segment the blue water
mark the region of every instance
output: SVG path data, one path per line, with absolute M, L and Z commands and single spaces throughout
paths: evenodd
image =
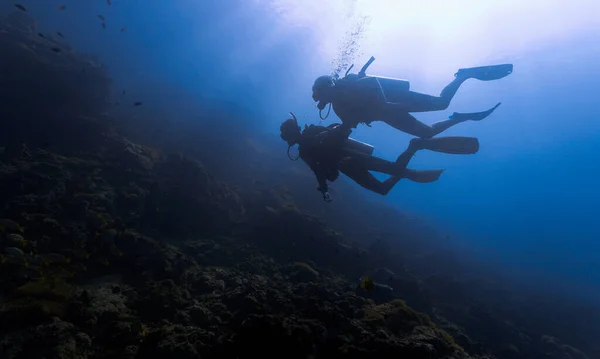
M 467 112 L 487 109 L 500 100 L 503 104 L 491 117 L 480 123 L 464 123 L 453 128 L 445 134 L 475 136 L 481 141 L 481 151 L 473 156 L 454 156 L 420 152 L 411 164 L 413 168 L 447 168 L 440 181 L 425 185 L 402 181 L 387 197 L 364 195 L 399 207 L 428 221 L 480 258 L 500 265 L 506 270 L 525 276 L 543 277 L 559 284 L 574 286 L 583 293 L 600 295 L 600 227 L 598 223 L 600 195 L 598 180 L 600 173 L 600 112 L 597 99 L 600 80 L 600 50 L 597 32 L 589 30 L 513 54 L 489 52 L 486 63 L 514 62 L 515 70 L 511 76 L 496 82 L 470 81 L 464 84 L 447 111 L 416 115 L 427 124 L 444 118 L 452 111 Z M 332 58 L 323 56 L 316 50 L 319 36 L 308 27 L 281 27 L 281 16 L 252 1 L 199 1 L 181 0 L 147 2 L 139 0 L 113 0 L 110 8 L 105 1 L 68 1 L 29 0 L 22 2 L 36 19 L 42 32 L 61 31 L 76 50 L 96 54 L 108 66 L 115 81 L 115 91 L 126 87 L 129 95 L 145 102 L 145 109 L 191 121 L 201 121 L 195 107 L 199 99 L 224 99 L 247 110 L 249 126 L 257 131 L 270 133 L 276 141 L 279 124 L 291 110 L 299 114 L 302 122 L 317 123 L 317 112 L 310 98 L 310 87 L 315 77 L 330 71 Z M 397 55 L 382 51 L 359 55 L 355 60 L 359 66 L 372 54 L 378 58 L 373 67 L 379 74 L 406 78 L 411 81 L 413 90 L 436 94 L 450 81 L 455 68 L 486 64 L 477 59 L 463 64 L 444 64 L 448 71 L 437 71 L 435 78 L 423 75 L 428 69 L 412 74 Z M 376 154 L 391 159 L 404 149 L 410 137 L 383 124 L 375 123 L 372 128 L 360 127 L 352 136 L 376 145 Z M 97 14 L 107 17 L 107 30 L 101 27 Z M 4 3 L 0 11 L 13 11 L 12 4 Z M 63 3 L 68 7 L 62 13 L 55 9 Z M 445 63 L 445 54 L 438 55 L 440 65 Z M 282 142 L 281 156 L 285 156 L 285 146 Z M 388 66 L 397 60 L 398 67 Z

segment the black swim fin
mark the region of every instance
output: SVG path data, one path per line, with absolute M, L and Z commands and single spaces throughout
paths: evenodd
M 492 108 L 488 110 L 480 112 L 470 113 L 462 113 L 454 112 L 451 116 L 450 114 L 449 119 L 456 119 L 462 121 L 466 121 L 470 120 L 474 121 L 478 121 L 482 120 L 487 117 L 495 111 L 501 104 L 501 102 L 499 102 Z
M 411 140 L 411 146 L 416 150 L 420 150 L 425 149 L 437 152 L 452 154 L 473 154 L 478 152 L 479 148 L 479 142 L 477 138 L 460 136 L 446 136 L 444 137 L 440 137 L 424 139 L 419 138 Z
M 414 182 L 423 183 L 429 183 L 437 181 L 441 175 L 444 170 L 418 170 L 406 169 L 405 172 L 404 177 Z
M 505 77 L 509 75 L 513 72 L 513 64 L 501 64 L 499 65 L 485 66 L 459 69 L 457 73 L 455 73 L 455 77 L 474 78 L 483 81 L 488 81 L 497 80 Z

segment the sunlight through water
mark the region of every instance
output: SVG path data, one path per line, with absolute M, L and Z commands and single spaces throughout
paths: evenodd
M 372 55 L 378 57 L 378 67 L 392 67 L 399 61 L 408 69 L 416 71 L 420 68 L 427 68 L 430 75 L 444 74 L 460 65 L 466 66 L 482 62 L 491 57 L 497 58 L 514 56 L 521 51 L 568 39 L 573 36 L 594 32 L 600 30 L 600 2 L 589 0 L 562 1 L 558 0 L 524 2 L 519 0 L 491 1 L 474 2 L 466 0 L 444 1 L 435 0 L 409 1 L 381 0 L 306 0 L 301 2 L 292 0 L 262 0 L 270 9 L 278 14 L 285 26 L 309 28 L 314 32 L 319 53 L 329 59 L 334 59 L 334 69 L 338 61 L 347 62 L 353 59 L 339 60 L 346 50 L 351 53 L 350 57 L 365 54 L 365 59 Z M 355 32 L 356 45 L 344 38 L 346 34 Z

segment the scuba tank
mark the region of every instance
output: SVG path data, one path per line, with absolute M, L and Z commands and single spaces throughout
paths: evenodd
M 374 150 L 374 146 L 355 139 L 349 137 L 345 141 L 345 149 L 360 152 L 370 156 L 371 155 L 372 155 Z
M 353 152 L 358 152 L 370 156 L 374 153 L 374 146 L 358 140 L 349 137 L 344 140 L 344 150 L 352 151 Z M 292 145 L 289 144 L 287 154 L 289 159 L 295 161 L 299 159 L 299 156 L 295 158 L 291 158 L 290 151 Z M 298 126 L 298 122 L 296 117 L 294 113 L 290 112 L 290 114 L 296 126 Z M 329 126 L 336 126 L 335 124 Z M 307 127 L 305 124 L 305 130 Z
M 347 79 L 351 81 L 356 81 L 366 77 L 373 77 L 377 79 L 382 88 L 386 98 L 389 102 L 396 103 L 402 102 L 405 100 L 406 94 L 410 89 L 410 81 L 403 79 L 381 76 L 366 75 L 366 70 L 376 59 L 372 56 L 357 74 L 348 74 L 354 65 L 351 65 L 348 69 L 343 79 Z
M 350 137 L 345 139 L 343 149 L 354 152 L 358 152 L 367 155 L 371 156 L 374 151 L 374 146 L 364 142 L 355 139 Z M 331 129 L 338 127 L 338 124 L 333 124 L 327 127 Z

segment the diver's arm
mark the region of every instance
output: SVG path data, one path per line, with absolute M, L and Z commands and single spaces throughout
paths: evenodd
M 317 189 L 318 191 L 323 192 L 327 192 L 328 190 L 328 185 L 325 176 L 321 175 L 321 174 L 317 172 L 315 173 L 319 187 Z
M 328 191 L 328 187 L 326 178 L 322 171 L 318 168 L 313 168 L 313 172 L 315 173 L 318 183 L 319 187 L 316 189 L 323 194 L 323 198 L 326 202 L 330 202 L 331 198 Z
M 323 181 L 324 187 L 321 184 L 317 189 L 318 191 L 322 193 L 323 200 L 327 202 L 331 202 L 332 200 L 332 199 L 328 191 L 327 185 L 326 181 Z

